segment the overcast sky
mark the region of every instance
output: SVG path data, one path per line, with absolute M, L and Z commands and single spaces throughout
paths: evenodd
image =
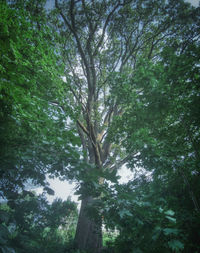
M 48 0 L 46 4 L 46 8 L 48 9 L 52 9 L 54 6 L 55 0 Z M 185 1 L 190 3 L 194 6 L 197 7 L 199 4 L 199 0 L 185 0 Z
M 48 179 L 48 181 L 50 184 L 50 188 L 51 188 L 55 191 L 55 195 L 53 196 L 47 195 L 47 199 L 51 202 L 56 198 L 60 198 L 64 200 L 68 200 L 66 199 L 70 196 L 73 201 L 78 202 L 78 196 L 76 195 L 74 195 L 76 184 L 74 183 L 70 183 L 67 181 L 61 181 L 58 179 Z M 119 183 L 124 183 L 128 182 L 132 177 L 133 179 L 133 173 L 124 166 L 121 170 L 120 168 L 118 175 L 122 176 L 121 177 L 121 180 L 120 178 Z M 42 192 L 42 189 L 38 189 L 37 192 L 40 193 Z
M 188 0 L 188 2 L 190 2 L 193 6 L 198 7 L 199 5 L 199 0 Z

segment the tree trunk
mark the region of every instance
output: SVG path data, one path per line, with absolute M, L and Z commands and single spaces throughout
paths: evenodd
M 102 225 L 101 220 L 100 218 L 96 220 L 93 219 L 87 215 L 87 209 L 86 211 L 87 206 L 92 204 L 94 199 L 92 197 L 88 197 L 82 200 L 80 212 L 76 231 L 75 238 L 75 247 L 79 249 L 80 250 L 86 250 L 87 252 L 96 253 L 100 253 L 102 248 Z

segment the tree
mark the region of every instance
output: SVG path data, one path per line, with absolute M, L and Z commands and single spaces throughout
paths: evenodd
M 47 46 L 47 42 L 51 34 L 47 26 L 41 23 L 41 27 L 38 31 L 38 26 L 33 17 L 26 11 L 22 9 L 12 8 L 5 3 L 1 5 L 1 41 L 0 39 L 2 57 L 0 65 L 1 71 L 1 95 L 0 99 L 1 109 L 0 119 L 1 127 L 0 139 L 1 147 L 0 151 L 1 159 L 0 165 L 1 169 L 1 196 L 10 199 L 15 199 L 15 195 L 18 191 L 23 189 L 28 179 L 34 184 L 46 186 L 46 177 L 47 171 L 53 174 L 69 176 L 73 177 L 73 170 L 67 173 L 67 164 L 77 164 L 76 160 L 79 156 L 72 146 L 79 145 L 79 142 L 72 131 L 66 129 L 62 112 L 56 108 L 53 102 L 55 97 L 61 101 L 62 87 L 62 80 L 60 80 L 60 73 L 62 73 L 62 66 L 59 62 L 55 52 L 53 39 Z M 70 157 L 66 157 L 66 152 L 71 153 Z
M 21 33 L 10 33 L 14 38 L 14 48 L 12 43 L 8 44 L 10 49 L 3 51 L 7 58 L 2 65 L 4 73 L 3 82 L 12 76 L 10 70 L 7 78 L 4 65 L 16 68 L 17 64 L 22 68 L 22 73 L 27 73 L 27 69 L 24 65 L 24 56 L 28 56 L 32 71 L 36 69 L 34 76 L 25 75 L 26 79 L 35 81 L 37 89 L 32 89 L 29 93 L 25 92 L 28 102 L 21 105 L 25 111 L 32 101 L 27 94 L 36 95 L 34 106 L 29 109 L 35 113 L 38 103 L 41 107 L 40 114 L 45 121 L 48 130 L 44 133 L 45 127 L 38 122 L 37 126 L 41 131 L 39 135 L 30 129 L 33 134 L 30 139 L 30 143 L 37 137 L 37 144 L 35 150 L 31 145 L 31 153 L 36 152 L 33 158 L 33 154 L 25 158 L 22 166 L 18 166 L 18 157 L 23 157 L 25 146 L 17 144 L 22 148 L 19 156 L 14 155 L 14 161 L 8 170 L 4 159 L 4 177 L 9 178 L 7 172 L 15 171 L 14 177 L 9 182 L 13 183 L 16 176 L 23 175 L 15 185 L 23 185 L 24 180 L 30 177 L 38 182 L 43 182 L 45 173 L 49 172 L 55 175 L 71 178 L 76 177 L 80 183 L 79 193 L 81 194 L 82 202 L 75 239 L 78 249 L 100 253 L 102 246 L 101 218 L 103 211 L 103 196 L 107 194 L 103 186 L 107 184 L 105 179 L 113 179 L 113 175 L 124 163 L 142 164 L 146 169 L 156 164 L 158 170 L 156 155 L 153 151 L 156 144 L 162 143 L 155 130 L 151 124 L 153 120 L 159 125 L 159 130 L 162 131 L 162 115 L 166 113 L 165 109 L 159 113 L 153 114 L 163 103 L 159 100 L 161 91 L 169 90 L 162 82 L 157 82 L 155 71 L 162 75 L 169 65 L 164 55 L 168 55 L 166 45 L 172 48 L 176 47 L 176 52 L 172 59 L 179 53 L 188 48 L 191 43 L 198 39 L 198 11 L 182 1 L 143 1 L 139 0 L 99 1 L 71 0 L 67 2 L 55 1 L 55 8 L 49 15 L 47 28 L 43 1 L 15 1 L 17 5 L 11 5 L 19 12 L 26 9 L 26 15 L 22 15 L 24 21 L 15 25 L 10 20 L 6 19 L 12 30 L 20 31 L 24 36 L 21 41 L 17 35 Z M 35 122 L 35 118 L 32 112 L 24 119 L 23 112 L 19 112 L 18 103 L 13 107 L 4 99 L 3 121 L 7 122 L 12 118 L 17 119 L 16 115 L 20 115 L 20 123 Z M 2 95 L 18 101 L 24 100 L 10 91 Z M 170 106 L 166 108 L 171 110 L 165 123 L 174 119 L 179 112 L 174 113 Z M 81 156 L 71 149 L 78 149 L 80 142 L 85 163 L 81 163 Z M 25 54 L 23 54 L 27 39 L 27 35 L 23 30 L 28 30 L 31 39 Z M 170 75 L 174 69 L 169 71 L 167 76 L 163 77 L 162 81 L 173 83 Z M 14 151 L 9 145 L 11 141 L 2 137 L 10 153 Z M 172 100 L 165 97 L 165 101 L 176 105 L 176 98 L 172 96 Z M 40 45 L 39 50 L 31 54 L 31 47 Z M 22 128 L 24 139 L 28 136 L 24 124 Z M 18 91 L 20 80 L 12 80 Z M 55 56 L 55 61 L 51 62 L 48 52 Z M 15 129 L 16 123 L 12 121 L 10 128 Z M 10 66 L 10 58 L 12 63 L 14 58 L 19 60 Z M 40 97 L 45 98 L 45 103 L 41 105 Z M 16 165 L 22 170 L 9 169 Z M 56 74 L 56 78 L 50 79 L 52 72 Z M 10 108 L 8 120 L 5 111 Z M 66 131 L 66 125 L 71 126 L 70 130 Z M 96 215 L 91 215 L 91 210 L 95 210 Z M 48 42 L 52 46 L 46 50 Z M 164 59 L 163 64 L 159 64 L 160 59 Z M 66 83 L 61 80 L 65 75 Z M 148 135 L 154 130 L 153 137 Z M 15 16 L 15 10 L 9 10 Z M 29 172 L 25 168 L 30 168 L 30 164 L 32 168 Z M 152 115 L 151 121 L 146 120 Z M 25 145 L 26 153 L 29 146 Z M 22 29 L 27 27 L 27 19 L 29 29 Z M 145 153 L 147 143 L 148 153 Z M 165 142 L 168 149 L 170 144 Z M 38 59 L 44 60 L 38 63 Z M 41 75 L 40 66 L 43 71 Z M 60 66 L 61 61 L 64 67 Z
M 141 58 L 155 62 L 159 60 L 165 44 L 172 45 L 178 41 L 182 43 L 182 49 L 198 36 L 197 29 L 196 10 L 182 1 L 177 2 L 173 1 L 166 2 L 162 1 L 79 1 L 59 2 L 55 0 L 55 6 L 53 24 L 54 30 L 59 32 L 62 38 L 60 55 L 66 67 L 65 75 L 72 97 L 65 100 L 77 112 L 74 118 L 74 124 L 80 137 L 85 161 L 96 166 L 85 171 L 85 176 L 82 180 L 80 192 L 82 196 L 82 204 L 75 239 L 78 248 L 89 250 L 93 252 L 100 252 L 102 245 L 101 222 L 101 213 L 96 221 L 88 217 L 86 207 L 91 205 L 101 196 L 92 196 L 91 186 L 92 182 L 87 179 L 87 175 L 94 174 L 91 170 L 96 172 L 99 177 L 97 186 L 103 184 L 105 180 L 104 171 L 115 171 L 129 160 L 137 157 L 137 153 L 141 150 L 141 146 L 134 145 L 130 150 L 123 148 L 123 144 L 128 142 L 126 136 L 117 133 L 113 126 L 116 119 L 120 119 L 127 109 L 124 96 L 129 92 L 129 85 L 139 66 Z M 135 86 L 134 90 L 136 94 L 142 93 L 140 86 Z M 119 98 L 112 96 L 114 89 L 118 90 Z M 112 142 L 112 130 L 116 135 L 116 142 Z M 136 115 L 140 125 L 144 123 Z M 128 97 L 135 100 L 138 96 Z M 124 116 L 122 121 L 126 120 Z

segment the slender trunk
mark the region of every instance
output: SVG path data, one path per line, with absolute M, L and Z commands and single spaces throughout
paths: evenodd
M 88 252 L 95 253 L 100 253 L 102 248 L 102 226 L 101 219 L 99 219 L 95 220 L 87 216 L 87 206 L 92 204 L 94 200 L 92 197 L 88 197 L 84 199 L 83 198 L 81 205 L 77 227 L 75 237 L 75 246 L 80 250 L 84 250 Z

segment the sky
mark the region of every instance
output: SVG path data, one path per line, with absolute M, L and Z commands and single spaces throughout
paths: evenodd
M 49 9 L 53 8 L 55 0 L 48 0 L 46 4 L 46 8 Z M 194 6 L 197 7 L 199 4 L 199 0 L 185 0 L 185 1 L 190 3 Z
M 49 179 L 48 177 L 47 181 L 48 181 L 50 185 L 49 187 L 54 190 L 55 194 L 53 196 L 49 195 L 47 195 L 47 198 L 49 202 L 51 202 L 55 199 L 57 198 L 61 198 L 63 200 L 68 200 L 66 199 L 70 197 L 71 199 L 72 200 L 78 203 L 79 202 L 81 202 L 78 199 L 79 196 L 74 194 L 76 186 L 76 183 L 67 181 L 61 181 L 58 179 Z M 132 177 L 133 179 L 133 173 L 124 166 L 119 170 L 118 174 L 121 178 L 119 179 L 119 183 L 127 183 Z M 38 188 L 36 191 L 38 194 L 41 193 L 42 193 L 42 188 Z
M 191 3 L 193 6 L 198 7 L 199 5 L 199 0 L 188 0 L 187 2 Z

